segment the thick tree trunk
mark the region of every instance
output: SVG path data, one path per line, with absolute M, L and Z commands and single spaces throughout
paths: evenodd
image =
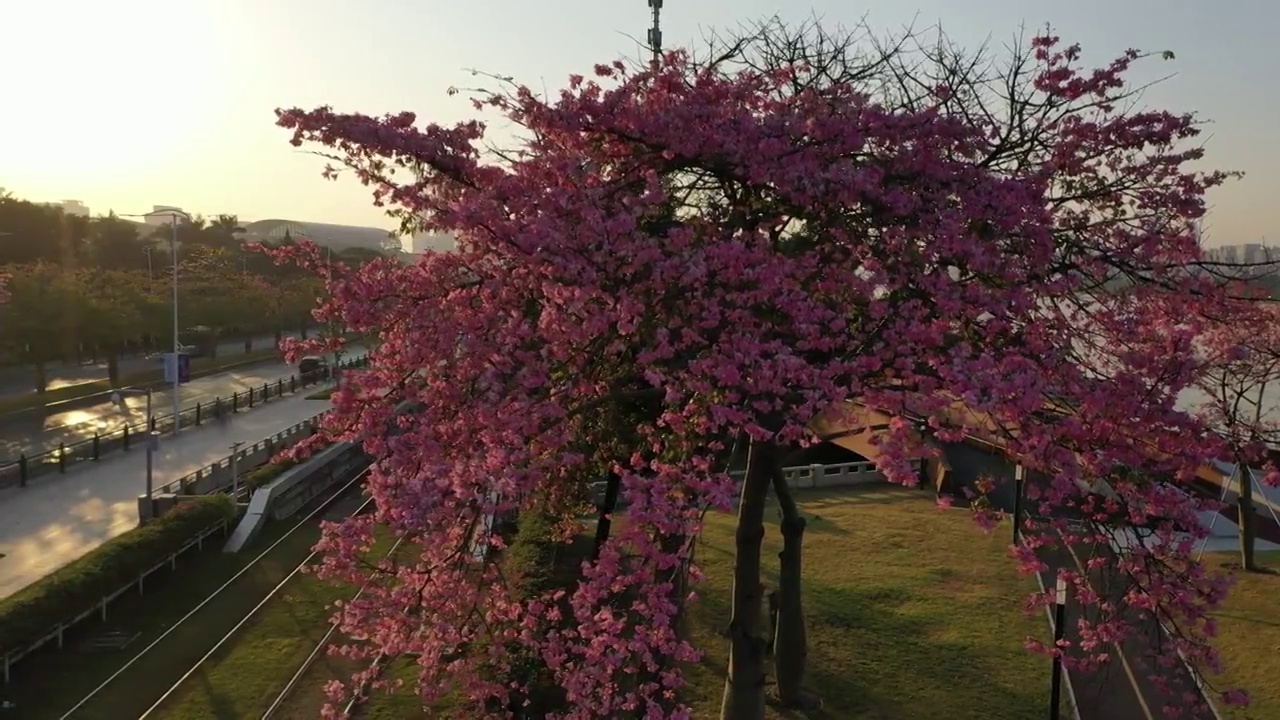
M 48 384 L 47 370 L 45 361 L 41 359 L 34 360 L 34 385 L 37 393 L 42 394 L 46 392 Z
M 118 386 L 120 378 L 120 372 L 119 363 L 120 353 L 118 348 L 110 348 L 108 354 L 107 363 L 107 367 L 109 383 L 114 387 Z
M 606 479 L 606 490 L 598 509 L 597 529 L 591 558 L 593 562 L 598 559 L 602 548 L 609 537 L 611 529 L 611 518 L 616 508 L 620 487 L 620 476 L 611 470 Z
M 806 520 L 801 516 L 780 469 L 775 466 L 772 473 L 774 491 L 779 502 L 782 518 L 780 525 L 784 546 L 779 554 L 780 564 L 776 629 L 773 647 L 778 700 L 785 706 L 795 708 L 806 706 L 809 702 L 802 689 L 807 662 L 807 636 L 802 603 L 802 549 Z
M 1253 500 L 1253 491 L 1252 474 L 1247 466 L 1240 464 L 1238 472 L 1240 476 L 1239 495 L 1237 506 L 1237 523 L 1239 527 L 1239 535 L 1242 569 L 1249 571 L 1258 571 L 1255 555 L 1256 533 L 1256 510 Z
M 764 717 L 766 681 L 765 658 L 765 644 L 760 627 L 762 616 L 761 551 L 764 532 L 763 519 L 771 472 L 776 463 L 776 448 L 773 441 L 752 441 L 748 453 L 747 467 L 739 501 L 731 616 L 729 627 L 730 655 L 721 711 L 721 720 L 760 720 Z

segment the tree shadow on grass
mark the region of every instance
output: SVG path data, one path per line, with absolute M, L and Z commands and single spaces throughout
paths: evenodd
M 776 716 L 801 720 L 835 720 L 839 718 L 865 718 L 879 720 L 914 720 L 933 717 L 981 717 L 993 720 L 1023 720 L 1043 711 L 1044 688 L 1027 688 L 1015 680 L 1028 674 L 1017 667 L 1011 682 L 1008 668 L 980 655 L 954 626 L 965 620 L 945 615 L 924 617 L 907 609 L 915 598 L 907 588 L 889 587 L 846 588 L 807 583 L 805 598 L 810 646 L 806 687 L 824 701 L 821 708 L 803 711 L 773 710 Z M 719 693 L 726 670 L 728 644 L 723 635 L 730 613 L 728 593 L 718 592 L 703 596 L 693 619 L 702 625 L 694 632 L 704 655 L 693 674 L 693 691 L 705 696 L 697 699 L 705 707 L 708 693 Z M 1009 662 L 1036 663 L 1038 659 L 1028 653 Z
M 211 716 L 217 720 L 237 720 L 243 716 L 236 707 L 233 701 L 217 688 L 216 684 L 211 682 L 206 670 L 201 670 L 194 675 L 199 684 L 200 691 L 207 700 L 207 708 Z

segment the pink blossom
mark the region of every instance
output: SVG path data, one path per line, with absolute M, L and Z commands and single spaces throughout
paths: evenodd
M 322 146 L 409 227 L 455 234 L 458 252 L 428 255 L 414 266 L 328 267 L 308 244 L 276 254 L 324 272 L 331 297 L 316 316 L 378 339 L 368 369 L 351 373 L 324 422 L 329 437 L 359 440 L 377 461 L 367 480 L 377 514 L 325 528 L 323 575 L 354 583 L 370 573 L 360 561 L 375 522 L 406 538 L 410 551 L 359 599 L 335 609 L 355 656 L 418 656 L 417 690 L 425 704 L 449 694 L 472 701 L 476 718 L 518 689 L 501 680 L 522 652 L 539 658 L 571 701 L 566 718 L 688 717 L 674 695 L 697 652 L 677 631 L 682 572 L 707 509 L 729 509 L 738 484 L 721 466 L 729 437 L 808 443 L 817 416 L 875 412 L 889 417 L 874 439 L 879 469 L 892 481 L 910 485 L 937 442 L 985 441 L 1047 479 L 1027 491 L 1037 515 L 1013 555 L 1026 573 L 1044 568 L 1035 549 L 1107 543 L 1117 527 L 1154 526 L 1117 564 L 1128 585 L 1122 604 L 1088 572 L 1070 575 L 1072 597 L 1091 607 L 1074 643 L 1056 649 L 1073 668 L 1105 664 L 1114 644 L 1156 617 L 1182 630 L 1161 652 L 1207 666 L 1216 662 L 1209 614 L 1225 597 L 1226 582 L 1197 563 L 1176 523 L 1192 528 L 1203 503 L 1175 490 L 1226 447 L 1203 419 L 1176 410 L 1175 399 L 1205 372 L 1193 350 L 1205 339 L 1211 312 L 1233 308 L 1220 285 L 1181 270 L 1200 258 L 1191 223 L 1204 214 L 1204 192 L 1230 176 L 1196 171 L 1195 117 L 1128 107 L 1124 75 L 1140 55 L 1130 52 L 1098 70 L 1079 67 L 1080 50 L 1046 34 L 1033 42 L 1037 70 L 1021 92 L 1038 110 L 1032 128 L 1004 126 L 1004 113 L 970 112 L 965 87 L 926 87 L 927 102 L 905 103 L 849 83 L 794 89 L 813 69 L 718 71 L 695 65 L 683 51 L 668 52 L 656 69 L 635 73 L 622 63 L 600 64 L 549 100 L 525 86 L 476 98 L 525 130 L 520 152 L 486 156 L 483 124 L 420 125 L 411 113 L 373 117 L 316 109 L 278 112 L 295 145 Z M 490 514 L 544 509 L 572 536 L 585 506 L 583 488 L 608 468 L 619 474 L 627 514 L 573 587 L 532 598 L 518 597 L 496 565 L 474 556 Z M 1001 517 L 978 496 L 975 519 L 989 531 Z M 1124 291 L 1103 287 L 1122 270 L 1139 278 Z M 1084 192 L 1123 181 L 1131 192 Z M 420 404 L 400 417 L 392 409 L 405 400 Z

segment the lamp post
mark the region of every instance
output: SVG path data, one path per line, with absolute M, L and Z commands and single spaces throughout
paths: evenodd
M 152 258 L 152 253 L 153 249 L 151 246 L 143 247 L 143 251 L 147 258 L 148 276 L 149 283 L 148 288 L 149 293 L 153 291 L 154 278 Z
M 1055 594 L 1054 641 L 1055 653 L 1053 657 L 1052 666 L 1050 709 L 1050 720 L 1059 720 L 1060 716 L 1062 674 L 1062 661 L 1060 651 L 1061 643 L 1065 634 L 1066 612 L 1066 596 L 1067 590 L 1066 581 L 1060 570 L 1057 575 Z
M 238 481 L 238 456 L 239 448 L 245 443 L 242 441 L 236 441 L 229 446 L 231 451 L 230 460 L 230 466 L 232 478 L 231 491 L 233 502 L 239 502 L 238 495 L 239 488 Z
M 190 215 L 180 210 L 167 208 L 148 214 L 119 214 L 120 217 L 137 217 L 144 218 L 167 214 L 170 220 L 170 250 L 172 265 L 172 326 L 173 336 L 172 340 L 173 374 L 173 434 L 176 436 L 180 428 L 180 402 L 179 347 L 178 282 L 179 281 L 177 248 L 178 242 L 178 216 L 189 219 Z
M 148 513 L 147 520 L 155 517 L 155 510 L 153 492 L 154 460 L 153 456 L 158 447 L 159 433 L 153 430 L 152 393 L 151 389 L 124 388 L 113 392 L 112 402 L 118 405 L 123 404 L 122 395 L 146 395 L 146 416 L 145 420 L 146 438 L 146 473 L 145 482 Z

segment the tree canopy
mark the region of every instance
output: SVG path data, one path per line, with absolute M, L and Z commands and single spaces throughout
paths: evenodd
M 378 512 L 325 530 L 326 573 L 354 581 L 370 572 L 360 559 L 378 522 L 409 539 L 416 551 L 339 612 L 346 633 L 366 640 L 352 653 L 416 653 L 424 703 L 450 693 L 473 701 L 477 718 L 529 690 L 505 679 L 521 651 L 540 658 L 568 699 L 565 718 L 688 717 L 677 697 L 682 664 L 697 657 L 677 623 L 703 512 L 738 505 L 739 532 L 724 718 L 762 718 L 759 559 L 765 497 L 776 480 L 780 444 L 816 442 L 812 421 L 823 414 L 858 423 L 850 408 L 871 408 L 890 418 L 877 432 L 877 465 L 890 481 L 915 485 L 920 459 L 971 433 L 996 438 L 1014 460 L 1048 479 L 1026 490 L 1034 510 L 1014 551 L 1024 572 L 1036 571 L 1052 547 L 1109 545 L 1121 529 L 1138 539 L 1117 561 L 1127 610 L 1110 601 L 1096 573 L 1064 572 L 1074 595 L 1094 605 L 1082 623 L 1085 635 L 1118 639 L 1156 618 L 1178 630 L 1163 652 L 1213 667 L 1211 610 L 1224 598 L 1225 581 L 1191 558 L 1198 502 L 1173 488 L 1226 451 L 1205 420 L 1176 409 L 1176 397 L 1205 372 L 1195 345 L 1236 306 L 1228 288 L 1193 268 L 1202 260 L 1192 224 L 1205 213 L 1204 192 L 1232 176 L 1192 168 L 1202 155 L 1195 116 L 1135 107 L 1128 71 L 1149 56 L 1133 50 L 1096 69 L 1081 64 L 1081 51 L 1046 31 L 999 63 L 941 44 L 912 53 L 908 41 L 874 44 L 865 56 L 839 42 L 824 55 L 799 53 L 814 36 L 769 25 L 698 58 L 677 50 L 649 68 L 616 61 L 575 77 L 552 99 L 515 83 L 476 98 L 525 131 L 517 149 L 487 154 L 482 122 L 420 126 L 412 112 L 373 117 L 321 108 L 280 110 L 278 123 L 365 182 L 412 227 L 456 235 L 459 251 L 405 267 L 379 261 L 327 276 L 332 298 L 319 315 L 383 340 L 325 420 L 332 434 L 361 439 L 377 460 L 368 482 Z M 585 487 L 603 467 L 617 475 L 628 510 L 570 594 L 516 595 L 497 565 L 468 551 L 472 543 L 503 545 L 483 519 L 494 512 L 545 510 L 573 533 Z M 728 475 L 724 455 L 739 436 L 750 444 L 745 478 Z M 1100 645 L 1062 649 L 1069 663 L 1096 662 L 1106 650 Z M 281 254 L 318 267 L 320 254 L 306 245 Z M 419 405 L 387 429 L 400 400 Z

